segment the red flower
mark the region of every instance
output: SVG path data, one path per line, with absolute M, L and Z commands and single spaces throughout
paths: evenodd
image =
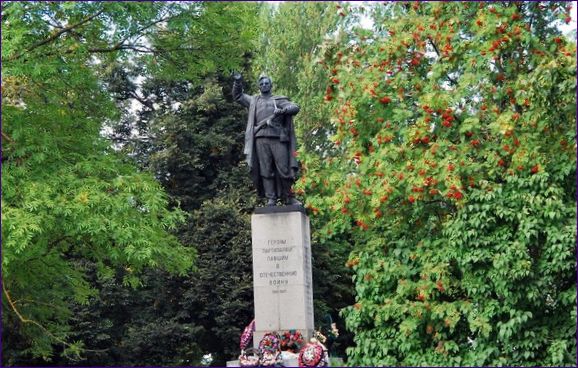
M 362 228 L 362 230 L 367 230 L 369 226 L 366 224 L 361 220 L 357 220 L 356 223 L 358 226 Z
M 412 202 L 412 205 L 415 201 L 415 197 L 410 195 L 408 199 L 411 204 Z
M 386 96 L 382 97 L 379 101 L 383 104 L 386 104 L 391 102 L 391 98 L 390 98 Z
M 531 168 L 531 173 L 534 174 L 538 173 L 539 169 L 539 165 L 537 164 Z
M 422 192 L 425 190 L 421 187 L 414 186 L 412 189 L 412 192 L 417 193 Z
M 436 282 L 436 286 L 437 288 L 440 292 L 444 292 L 445 290 L 444 286 L 443 288 L 443 284 L 440 279 Z

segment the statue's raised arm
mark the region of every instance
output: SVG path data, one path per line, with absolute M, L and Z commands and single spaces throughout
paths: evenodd
M 232 91 L 234 100 L 240 104 L 248 108 L 251 103 L 252 96 L 243 93 L 243 78 L 241 74 L 235 71 L 232 76 L 234 82 Z

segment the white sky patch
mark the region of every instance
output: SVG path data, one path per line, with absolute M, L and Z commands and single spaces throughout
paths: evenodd
M 572 8 L 570 13 L 571 19 L 571 20 L 568 24 L 562 23 L 559 27 L 563 34 L 571 38 L 576 38 L 577 20 L 577 12 L 578 2 L 576 1 L 572 1 L 571 4 L 572 4 Z

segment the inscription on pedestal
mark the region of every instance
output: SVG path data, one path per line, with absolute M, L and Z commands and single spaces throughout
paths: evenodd
M 255 335 L 255 345 L 261 337 L 266 331 L 282 331 L 292 329 L 300 330 L 306 338 L 310 338 L 313 330 L 313 312 L 309 220 L 306 215 L 300 212 L 256 214 L 252 215 L 252 242 L 256 330 Z

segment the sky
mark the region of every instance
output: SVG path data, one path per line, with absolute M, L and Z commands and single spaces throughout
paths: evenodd
M 570 23 L 561 25 L 560 28 L 563 33 L 564 34 L 568 36 L 573 32 L 571 31 L 576 31 L 577 25 L 577 8 L 578 6 L 577 1 L 573 1 L 571 2 L 573 6 L 571 12 L 571 17 L 572 19 Z M 576 36 L 574 32 L 574 37 Z

